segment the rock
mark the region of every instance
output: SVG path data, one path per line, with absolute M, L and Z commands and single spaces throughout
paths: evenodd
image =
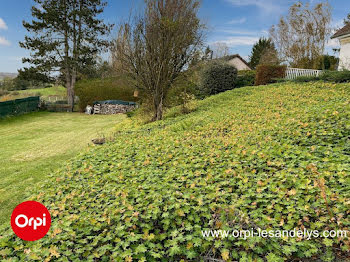
M 92 139 L 92 142 L 96 145 L 104 145 L 102 144 L 106 143 L 106 139 L 104 138 L 95 138 L 97 139 Z

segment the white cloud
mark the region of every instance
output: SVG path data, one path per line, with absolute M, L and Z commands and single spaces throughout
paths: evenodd
M 260 9 L 265 13 L 269 14 L 274 13 L 280 14 L 282 10 L 281 1 L 275 0 L 225 0 L 228 2 L 236 6 L 254 6 Z
M 216 41 L 210 44 L 220 43 L 224 43 L 230 48 L 238 46 L 250 46 L 255 44 L 259 39 L 258 37 L 242 36 L 234 36 L 219 40 L 221 41 Z
M 227 24 L 242 24 L 246 22 L 248 20 L 245 18 L 242 18 L 238 19 L 234 19 L 228 22 Z
M 0 36 L 0 45 L 9 46 L 12 44 L 5 38 Z
M 0 30 L 3 29 L 3 30 L 7 30 L 8 28 L 5 22 L 1 17 L 0 19 Z
M 231 29 L 221 28 L 223 29 L 219 29 L 216 31 L 223 33 L 233 35 L 240 35 L 253 36 L 262 35 L 266 35 L 266 30 L 261 31 L 257 31 L 241 30 Z

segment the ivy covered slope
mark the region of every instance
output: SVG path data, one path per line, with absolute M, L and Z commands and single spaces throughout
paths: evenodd
M 295 238 L 275 239 L 253 237 L 245 240 L 230 237 L 226 239 L 203 238 L 201 231 L 205 229 L 247 229 L 254 228 L 291 230 L 295 228 L 313 230 L 349 229 L 350 197 L 350 86 L 346 84 L 327 84 L 317 82 L 305 84 L 282 84 L 236 89 L 197 102 L 196 111 L 184 116 L 168 117 L 163 121 L 137 127 L 130 124 L 129 128 L 117 133 L 116 140 L 101 147 L 91 147 L 88 152 L 69 163 L 65 169 L 54 174 L 31 199 L 44 203 L 51 212 L 53 223 L 47 236 L 36 242 L 23 242 L 8 229 L 0 234 L 0 258 L 6 261 L 44 260 L 75 261 L 190 261 L 206 256 L 231 261 L 296 261 L 300 258 L 306 261 L 313 261 L 317 259 L 346 261 L 349 257 L 350 239 L 334 238 L 313 238 L 309 240 Z

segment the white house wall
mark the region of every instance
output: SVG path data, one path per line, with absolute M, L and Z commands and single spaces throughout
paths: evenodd
M 340 49 L 339 60 L 340 58 L 339 65 L 339 70 L 350 70 L 350 36 L 342 39 L 340 39 L 341 48 Z
M 240 59 L 236 57 L 236 58 L 231 59 L 228 63 L 236 67 L 238 71 L 245 70 L 250 70 L 250 68 Z

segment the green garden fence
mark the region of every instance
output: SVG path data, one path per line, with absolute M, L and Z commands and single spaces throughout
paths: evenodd
M 0 118 L 8 116 L 16 115 L 31 112 L 38 110 L 40 102 L 40 98 L 41 97 L 38 96 L 34 97 L 29 97 L 21 99 L 9 100 L 11 101 L 0 102 Z

